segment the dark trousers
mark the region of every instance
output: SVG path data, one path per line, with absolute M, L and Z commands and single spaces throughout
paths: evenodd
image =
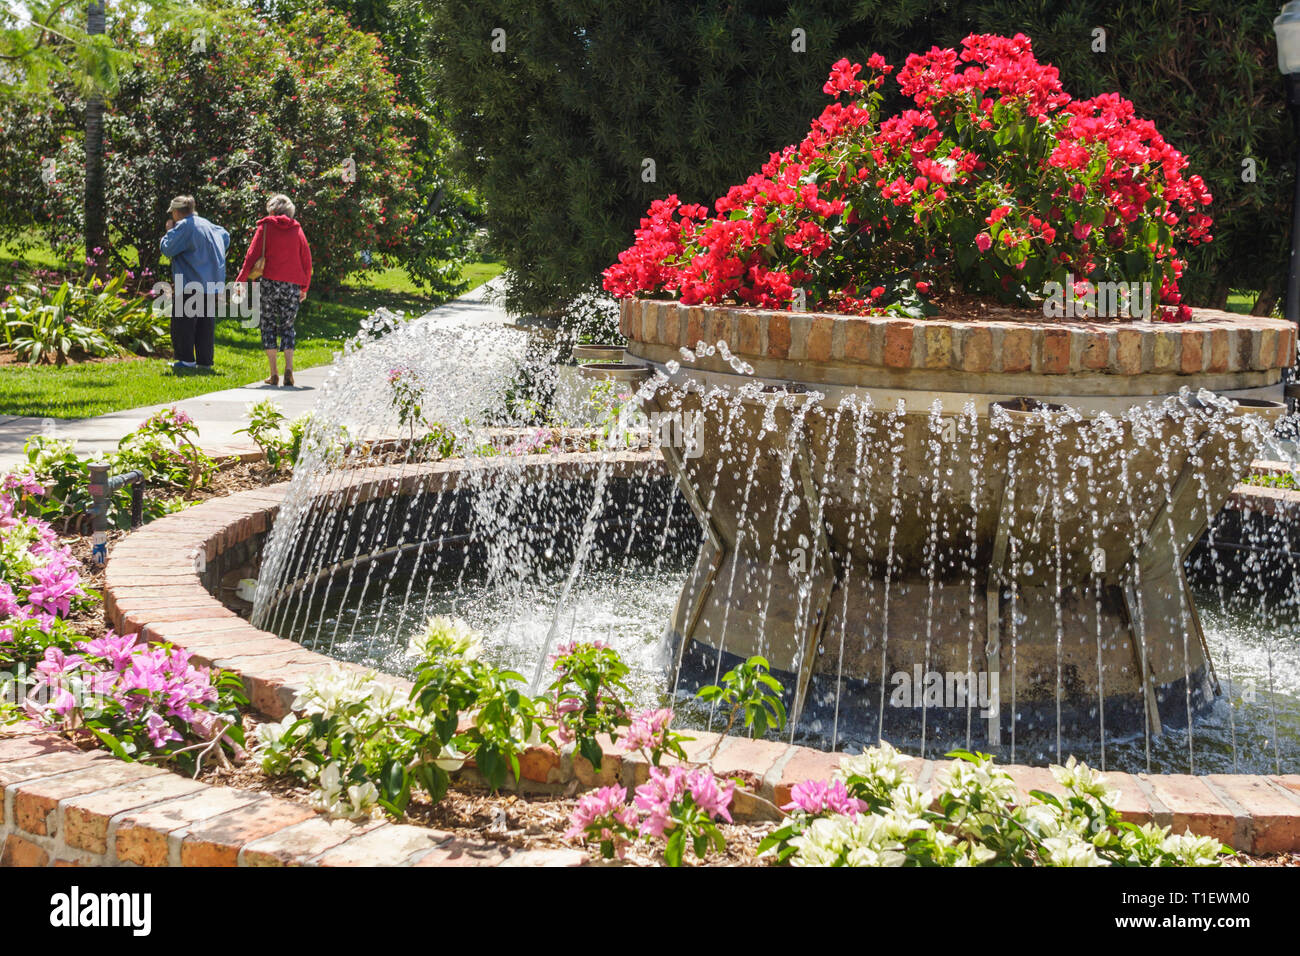
M 218 296 L 211 294 L 178 297 L 175 301 L 170 327 L 173 351 L 176 361 L 196 364 L 202 366 L 212 366 L 214 362 L 215 338 L 215 327 L 218 305 Z M 189 303 L 184 302 L 189 297 Z

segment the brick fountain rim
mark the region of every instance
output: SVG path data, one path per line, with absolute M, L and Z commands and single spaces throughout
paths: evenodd
M 7 861 L 105 863 L 124 859 L 113 849 L 129 835 L 140 836 L 174 865 L 217 861 L 240 865 L 393 863 L 434 865 L 459 856 L 483 865 L 575 865 L 583 855 L 530 851 L 502 860 L 485 848 L 419 827 L 389 823 L 371 828 L 301 816 L 302 808 L 277 798 L 203 785 L 151 767 L 146 780 L 122 781 L 88 793 L 76 794 L 78 778 L 94 788 L 111 755 L 81 752 L 51 733 L 28 731 L 0 741 L 0 781 L 5 791 L 5 815 L 0 821 Z M 104 592 L 106 618 L 114 628 L 187 648 L 199 663 L 238 671 L 255 708 L 274 719 L 286 714 L 300 684 L 313 672 L 343 664 L 256 628 L 223 606 L 201 583 L 199 568 L 232 548 L 270 530 L 288 484 L 217 498 L 153 522 L 118 543 L 107 565 Z M 1240 850 L 1260 854 L 1300 849 L 1300 775 L 1234 775 L 1134 774 L 1106 772 L 1121 793 L 1120 810 L 1132 822 L 1152 822 L 1215 837 Z M 783 804 L 795 782 L 828 777 L 840 755 L 778 742 L 729 737 L 713 763 L 718 773 L 742 775 L 765 800 Z M 574 781 L 581 787 L 643 781 L 648 770 L 639 757 L 613 749 L 598 776 L 582 758 L 539 746 L 523 756 L 520 788 L 558 793 Z M 358 470 L 354 485 L 362 495 L 393 494 L 427 479 L 391 467 Z M 199 813 L 213 790 L 226 790 L 225 802 L 213 803 L 212 813 L 162 835 L 140 804 L 164 808 L 175 804 Z M 1300 512 L 1300 492 L 1239 487 L 1235 506 Z M 1048 769 L 1010 764 L 1007 768 L 1024 796 L 1033 788 L 1060 792 Z M 918 786 L 928 789 L 947 762 L 915 759 L 910 764 Z M 629 452 L 617 455 L 619 469 L 654 467 L 653 454 Z M 590 453 L 534 456 L 548 466 L 590 463 Z M 737 818 L 759 819 L 766 810 L 761 803 L 740 797 Z M 687 750 L 692 759 L 712 748 L 716 736 L 700 731 Z M 439 462 L 424 467 L 453 481 L 463 462 Z M 136 765 L 120 764 L 127 777 L 144 771 Z M 59 798 L 61 780 L 75 795 Z M 114 810 L 113 794 L 120 794 L 122 806 Z

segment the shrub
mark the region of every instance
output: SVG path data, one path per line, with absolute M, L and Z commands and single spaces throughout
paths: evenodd
M 119 449 L 115 460 L 116 470 L 120 472 L 137 469 L 143 472 L 146 482 L 166 484 L 191 491 L 207 485 L 217 470 L 216 462 L 202 451 L 193 441 L 198 435 L 198 428 L 189 415 L 174 406 L 156 411 L 134 431 L 119 441 Z
M 244 428 L 236 430 L 234 434 L 247 433 L 262 452 L 268 465 L 276 472 L 296 464 L 301 450 L 302 438 L 307 423 L 305 414 L 290 422 L 276 402 L 266 399 L 248 406 L 249 424 Z
M 1169 828 L 1125 822 L 1115 808 L 1119 793 L 1108 787 L 1104 777 L 1072 759 L 1050 770 L 1066 791 L 1065 798 L 1034 790 L 1028 803 L 1019 803 L 1014 780 L 987 755 L 958 751 L 948 755 L 955 759 L 932 801 L 920 792 L 906 769 L 906 757 L 884 743 L 858 756 L 845 757 L 833 781 L 810 781 L 794 787 L 787 822 L 760 843 L 760 853 L 797 866 L 1039 865 L 1052 866 L 1214 866 L 1225 849 L 1213 838 L 1171 835 Z
M 192 667 L 188 651 L 170 646 L 137 643 L 136 634 L 117 635 L 110 631 L 101 638 L 74 641 L 73 647 L 47 646 L 22 704 L 27 715 L 70 732 L 91 734 L 120 759 L 148 761 L 170 760 L 196 775 L 208 755 L 221 750 L 242 757 L 244 737 L 239 706 L 248 702 L 237 674 Z
M 861 65 L 838 61 L 823 89 L 836 100 L 824 110 L 800 145 L 788 147 L 715 203 L 716 218 L 671 196 L 652 205 L 634 243 L 605 274 L 605 287 L 618 295 L 668 295 L 687 304 L 737 302 L 768 308 L 790 308 L 802 290 L 808 308 L 857 313 L 892 311 L 920 317 L 933 290 L 986 293 L 1029 305 L 1048 283 L 1076 282 L 1070 294 L 1083 294 L 1085 281 L 1150 282 L 1164 303 L 1180 303 L 1177 281 L 1186 266 L 1178 248 L 1208 240 L 1210 196 L 1200 176 L 1184 176 L 1187 160 L 1135 113 L 1131 103 L 1111 93 L 1078 102 L 1063 91 L 1055 69 L 1036 62 L 1027 37 L 972 36 L 957 51 L 936 49 L 908 57 L 897 82 L 916 107 L 882 120 L 880 88 L 892 67 L 874 54 L 864 81 Z M 1185 305 L 1165 317 L 1190 318 Z
M 472 757 L 492 788 L 501 787 L 508 769 L 518 777 L 518 754 L 529 740 L 544 739 L 533 702 L 512 685 L 522 680 L 517 674 L 497 670 L 477 660 L 478 637 L 457 621 L 434 617 L 411 645 L 420 661 L 414 686 L 408 699 L 372 674 L 334 670 L 327 675 L 313 675 L 290 715 L 279 723 L 260 726 L 258 752 L 264 771 L 274 774 L 290 773 L 313 784 L 316 806 L 333 815 L 361 819 L 378 807 L 397 817 L 403 816 L 415 791 L 423 790 L 435 803 L 444 798 L 451 773 Z M 462 730 L 463 715 L 472 718 Z
M 426 121 L 420 113 L 396 101 L 394 77 L 375 37 L 351 28 L 339 14 L 318 10 L 272 24 L 231 8 L 198 50 L 192 29 L 163 15 L 148 18 L 150 43 L 141 43 L 140 22 L 124 16 L 113 23 L 114 41 L 133 56 L 105 113 L 105 199 L 111 244 L 98 264 L 133 265 L 126 250 L 135 248 L 141 269 L 158 271 L 158 239 L 171 195 L 195 194 L 200 214 L 226 227 L 232 235 L 228 266 L 241 262 L 271 192 L 291 194 L 313 252 L 313 289 L 327 292 L 347 274 L 401 254 L 423 207 L 412 183 L 417 170 L 411 150 Z M 55 153 L 45 132 L 57 121 L 52 106 L 14 132 L 14 149 L 42 149 L 21 164 L 36 169 L 46 159 L 53 159 L 55 176 L 48 184 L 35 174 L 9 181 L 14 199 L 26 205 L 58 249 L 74 248 L 83 225 L 84 141 L 76 125 L 63 132 Z M 413 258 L 443 253 L 440 216 L 422 219 L 421 249 L 408 251 Z M 58 108 L 76 115 L 84 106 L 77 89 L 58 88 Z M 450 285 L 451 278 L 424 264 L 424 278 Z

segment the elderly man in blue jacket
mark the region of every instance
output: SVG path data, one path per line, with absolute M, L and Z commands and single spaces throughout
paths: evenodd
M 175 362 L 172 369 L 177 372 L 196 368 L 211 371 L 214 360 L 215 321 L 223 307 L 226 255 L 230 240 L 228 231 L 196 214 L 194 197 L 185 195 L 176 197 L 170 204 L 168 228 L 160 243 L 161 252 L 170 258 L 173 275 L 171 334 Z

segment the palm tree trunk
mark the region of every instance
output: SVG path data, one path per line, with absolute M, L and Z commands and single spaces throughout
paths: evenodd
M 84 142 L 85 164 L 84 223 L 85 254 L 88 260 L 94 260 L 95 266 L 88 265 L 88 271 L 104 271 L 104 252 L 96 253 L 96 249 L 103 250 L 107 248 L 105 197 L 103 171 L 103 125 L 104 103 L 99 91 L 94 91 L 87 98 L 85 112 L 85 133 Z M 93 0 L 88 4 L 87 21 L 87 34 L 102 35 L 105 31 L 105 10 L 103 0 Z

